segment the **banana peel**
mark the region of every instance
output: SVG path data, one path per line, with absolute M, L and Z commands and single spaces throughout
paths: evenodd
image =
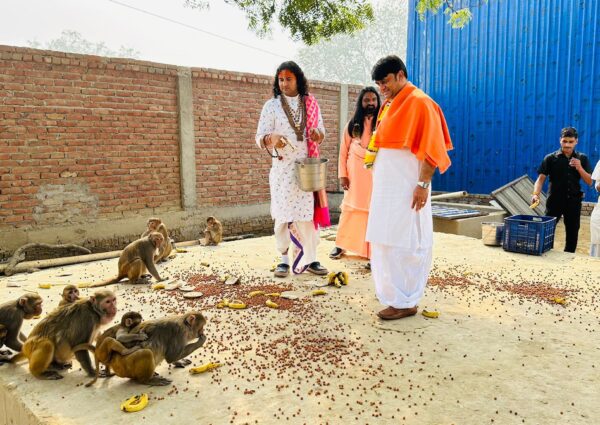
M 227 299 L 223 300 L 217 304 L 217 308 L 224 308 L 226 307 L 234 309 L 244 309 L 248 306 L 245 303 L 240 300 L 236 300 L 230 301 Z
M 163 283 L 159 283 L 152 285 L 152 289 L 155 290 L 162 290 L 166 288 L 166 285 Z
M 267 306 L 271 308 L 278 309 L 279 307 L 280 306 L 276 303 L 270 300 L 268 300 L 265 302 L 266 306 Z
M 52 286 L 52 284 L 48 283 L 39 283 L 38 286 L 38 288 L 43 289 L 50 289 Z
M 148 403 L 148 395 L 145 393 L 138 395 L 136 395 L 128 399 L 121 403 L 120 409 L 125 412 L 136 412 L 140 411 L 146 407 Z
M 556 298 L 552 298 L 549 300 L 557 304 L 564 305 L 566 304 L 566 300 L 564 298 L 558 297 L 554 297 Z
M 282 294 L 276 292 L 274 293 L 269 293 L 265 294 L 266 296 L 271 297 L 280 297 L 281 295 Z
M 189 370 L 191 374 L 198 374 L 206 372 L 217 368 L 221 366 L 222 366 L 222 364 L 217 362 L 209 362 L 205 364 L 197 367 L 193 367 Z
M 539 199 L 537 200 L 530 205 L 529 208 L 533 209 L 537 207 L 540 203 L 540 200 Z
M 181 248 L 177 248 L 174 250 L 178 253 L 187 253 L 188 251 L 188 250 Z
M 312 296 L 316 296 L 323 295 L 327 294 L 327 291 L 322 289 L 312 290 Z
M 253 297 L 263 295 L 265 295 L 265 293 L 264 291 L 256 290 L 258 291 L 253 291 L 248 294 L 248 296 L 252 298 Z
M 433 311 L 423 310 L 421 314 L 425 317 L 430 318 L 439 318 L 440 313 L 436 311 Z

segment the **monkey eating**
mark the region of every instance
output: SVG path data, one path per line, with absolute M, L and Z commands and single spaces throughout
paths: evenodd
M 30 319 L 41 314 L 43 300 L 39 294 L 31 293 L 23 295 L 16 300 L 7 302 L 0 306 L 0 325 L 4 330 L 4 338 L 0 338 L 0 349 L 3 345 L 15 351 L 20 352 L 27 338 L 21 331 L 22 324 L 24 319 Z
M 169 236 L 168 231 L 165 225 L 160 218 L 153 218 L 148 219 L 147 225 L 147 229 L 142 235 L 142 237 L 146 237 L 153 232 L 158 232 L 163 235 L 164 241 L 161 245 L 158 250 L 158 254 L 155 255 L 154 259 L 155 263 L 165 260 L 169 256 L 173 249 L 172 242 Z
M 114 371 L 116 375 L 120 377 L 133 379 L 140 383 L 159 386 L 171 384 L 170 380 L 155 374 L 155 367 L 165 359 L 168 363 L 174 363 L 183 359 L 204 344 L 206 337 L 203 332 L 206 320 L 200 312 L 191 312 L 186 314 L 143 322 L 133 329 L 133 333 L 145 333 L 148 338 L 140 344 L 142 348 L 126 354 L 126 348 L 114 338 L 107 337 L 95 350 L 97 369 L 98 373 L 98 364 L 102 363 Z M 89 382 L 86 386 L 92 385 L 96 380 Z
M 67 285 L 63 290 L 62 294 L 62 298 L 60 302 L 59 303 L 58 307 L 61 307 L 65 305 L 70 304 L 78 300 L 79 300 L 79 294 L 80 296 L 79 289 L 74 285 Z
M 115 278 L 102 282 L 90 285 L 90 287 L 98 287 L 116 283 L 127 277 L 131 283 L 147 283 L 146 279 L 141 277 L 148 271 L 159 282 L 163 280 L 160 276 L 154 264 L 154 258 L 155 254 L 164 240 L 164 237 L 159 232 L 152 232 L 147 236 L 139 239 L 127 245 L 120 255 L 118 263 L 118 274 Z
M 13 357 L 12 361 L 16 362 L 26 357 L 29 361 L 29 370 L 35 378 L 50 380 L 62 379 L 63 377 L 50 366 L 67 364 L 74 354 L 88 376 L 95 376 L 95 372 L 92 366 L 89 354 L 86 350 L 76 350 L 78 345 L 90 343 L 101 326 L 111 322 L 117 313 L 116 298 L 113 292 L 106 290 L 100 290 L 87 299 L 82 299 L 54 310 L 36 325 L 23 345 L 21 353 Z
M 205 240 L 204 241 L 204 245 L 218 245 L 222 240 L 222 233 L 223 231 L 221 222 L 214 217 L 213 216 L 209 216 L 206 221 L 207 225 L 204 231 Z

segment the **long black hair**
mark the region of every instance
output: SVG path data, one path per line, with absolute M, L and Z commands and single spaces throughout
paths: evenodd
M 274 80 L 273 87 L 273 93 L 275 98 L 282 93 L 279 86 L 278 77 L 279 73 L 284 70 L 288 70 L 294 74 L 296 78 L 297 82 L 297 87 L 298 93 L 302 96 L 308 95 L 309 88 L 308 86 L 308 82 L 301 68 L 293 61 L 286 61 L 281 64 L 277 69 Z
M 361 137 L 363 133 L 364 129 L 364 119 L 366 115 L 366 112 L 362 105 L 363 98 L 365 94 L 370 92 L 375 94 L 377 98 L 377 106 L 374 115 L 375 119 L 377 117 L 381 104 L 380 97 L 378 93 L 374 87 L 369 86 L 362 89 L 357 100 L 355 111 L 353 116 L 348 125 L 348 132 L 351 137 Z M 356 126 L 357 134 L 353 134 Z

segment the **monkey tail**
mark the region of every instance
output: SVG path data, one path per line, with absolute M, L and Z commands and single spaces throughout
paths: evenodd
M 95 349 L 96 349 L 92 344 L 88 343 L 83 343 L 77 345 L 72 348 L 72 352 L 74 353 L 80 351 L 88 350 L 95 354 Z
M 16 363 L 21 361 L 25 359 L 27 359 L 27 357 L 23 352 L 19 352 L 10 358 L 9 362 L 12 363 Z
M 96 283 L 93 284 L 88 287 L 91 287 L 93 288 L 98 287 L 105 286 L 116 283 L 123 279 L 123 278 L 127 276 L 122 276 L 120 275 L 116 277 L 102 282 Z

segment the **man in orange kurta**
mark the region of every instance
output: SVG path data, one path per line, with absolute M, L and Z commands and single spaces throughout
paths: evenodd
M 360 92 L 353 117 L 348 123 L 344 132 L 344 137 L 340 147 L 338 166 L 338 176 L 340 184 L 345 191 L 344 198 L 342 203 L 335 248 L 329 256 L 335 259 L 340 258 L 344 251 L 350 251 L 366 258 L 370 258 L 370 249 L 369 244 L 365 239 L 372 186 L 372 171 L 364 167 L 364 161 L 365 153 L 371 137 L 375 119 L 379 111 L 380 101 L 379 95 L 374 87 L 366 87 Z
M 377 62 L 371 73 L 387 103 L 382 108 L 370 151 L 375 155 L 373 170 L 373 185 L 366 238 L 371 244 L 371 262 L 376 294 L 380 302 L 388 307 L 378 313 L 379 318 L 386 320 L 402 319 L 416 314 L 418 304 L 424 293 L 432 261 L 433 230 L 430 194 L 432 177 L 437 167 L 442 174 L 450 165 L 450 159 L 447 152 L 452 146 L 446 122 L 440 107 L 422 91 L 409 82 L 406 66 L 397 56 L 388 56 Z

